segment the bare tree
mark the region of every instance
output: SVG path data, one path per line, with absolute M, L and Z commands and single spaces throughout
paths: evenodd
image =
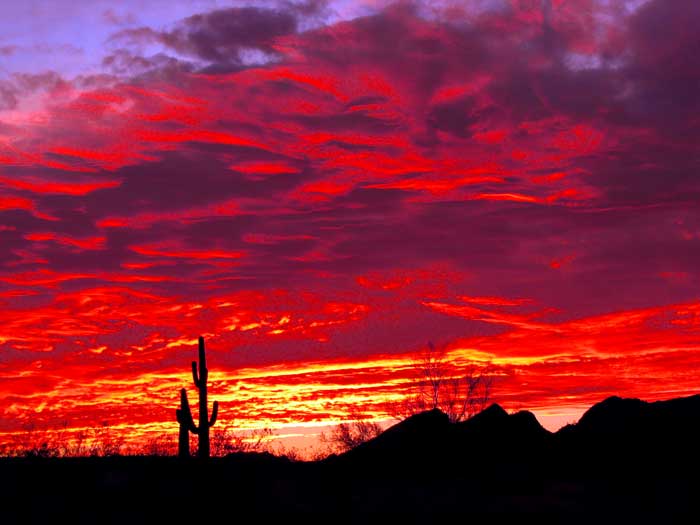
M 449 361 L 444 347 L 437 348 L 430 341 L 426 348 L 414 362 L 416 377 L 407 396 L 397 403 L 393 403 L 387 408 L 390 415 L 398 419 L 404 419 L 414 414 L 433 409 L 439 409 L 447 415 L 451 422 L 459 422 L 467 419 L 485 408 L 486 404 L 490 401 L 493 382 L 490 366 L 471 365 L 465 368 L 458 367 Z
M 342 453 L 354 448 L 363 443 L 377 436 L 383 432 L 382 426 L 375 422 L 370 420 L 368 416 L 354 408 L 349 412 L 350 422 L 344 422 L 332 428 L 329 434 L 322 433 L 320 437 L 321 442 L 325 443 L 329 449 L 329 453 Z

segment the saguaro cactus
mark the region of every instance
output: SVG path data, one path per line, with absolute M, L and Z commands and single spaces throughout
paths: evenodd
M 185 389 L 181 389 L 181 408 L 176 411 L 180 426 L 179 437 L 179 457 L 189 457 L 188 431 L 198 436 L 198 449 L 197 456 L 201 458 L 208 458 L 210 454 L 209 428 L 215 424 L 218 412 L 218 402 L 214 400 L 211 418 L 208 417 L 207 398 L 207 389 L 208 371 L 206 364 L 205 348 L 203 337 L 199 336 L 199 369 L 196 361 L 192 361 L 192 375 L 194 383 L 199 391 L 199 426 L 194 424 Z
M 179 424 L 178 449 L 178 457 L 182 458 L 186 458 L 190 457 L 189 442 L 189 433 L 191 432 L 196 433 L 196 428 L 194 425 L 192 415 L 187 397 L 186 391 L 183 387 L 180 391 L 180 408 L 176 410 L 177 420 Z

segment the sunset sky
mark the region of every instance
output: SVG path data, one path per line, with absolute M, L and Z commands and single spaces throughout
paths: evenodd
M 200 333 L 207 340 L 211 398 L 220 400 L 219 425 L 246 428 L 271 426 L 284 436 L 312 435 L 357 408 L 382 421 L 386 401 L 404 396 L 413 377 L 412 358 L 430 341 L 446 347 L 456 367 L 489 363 L 496 376 L 493 399 L 509 410 L 529 408 L 550 430 L 577 419 L 586 407 L 611 395 L 662 399 L 700 392 L 700 2 L 694 0 L 487 0 L 388 2 L 380 0 L 237 1 L 215 0 L 30 0 L 0 4 L 0 443 L 26 428 L 91 427 L 106 421 L 131 441 L 164 430 L 175 436 L 179 387 L 196 397 L 189 370 Z

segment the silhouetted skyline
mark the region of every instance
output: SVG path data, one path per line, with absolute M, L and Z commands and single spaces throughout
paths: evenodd
M 700 437 L 700 395 L 651 403 L 635 399 L 609 398 L 589 408 L 579 422 L 556 433 L 546 432 L 528 410 L 510 414 L 495 403 L 466 421 L 451 423 L 448 415 L 436 409 L 414 415 L 345 453 L 314 462 L 300 462 L 266 453 L 236 453 L 206 460 L 185 460 L 176 457 L 0 458 L 0 502 L 4 509 L 4 523 L 46 523 L 56 518 L 84 524 L 98 519 L 115 523 L 151 523 L 156 519 L 180 522 L 193 518 L 212 519 L 221 514 L 212 502 L 226 502 L 247 515 L 262 516 L 296 513 L 316 513 L 354 518 L 381 513 L 414 518 L 432 518 L 445 515 L 456 516 L 532 514 L 564 518 L 567 523 L 595 520 L 601 523 L 628 521 L 640 523 L 691 521 L 700 514 L 696 494 L 700 491 L 698 441 Z

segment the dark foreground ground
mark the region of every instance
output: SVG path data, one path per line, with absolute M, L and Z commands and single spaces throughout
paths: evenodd
M 450 424 L 440 412 L 429 412 L 411 418 L 347 454 L 317 463 L 295 463 L 263 454 L 238 455 L 204 462 L 158 457 L 69 458 L 55 459 L 0 459 L 0 523 L 182 523 L 191 521 L 221 523 L 295 514 L 316 514 L 335 521 L 360 521 L 371 515 L 382 514 L 391 522 L 429 522 L 516 517 L 526 512 L 568 523 L 700 523 L 700 395 L 662 405 L 613 398 L 593 407 L 579 423 L 553 435 L 542 429 L 527 411 L 510 416 L 495 406 L 463 424 Z
M 181 523 L 204 518 L 211 522 L 222 523 L 278 514 L 316 513 L 352 521 L 377 513 L 403 517 L 402 522 L 432 521 L 441 516 L 458 515 L 465 521 L 477 515 L 491 514 L 505 516 L 522 513 L 535 513 L 561 518 L 569 522 L 667 523 L 691 517 L 700 518 L 700 486 L 698 473 L 679 469 L 655 474 L 640 468 L 634 470 L 551 476 L 537 471 L 495 471 L 397 473 L 369 471 L 344 475 L 315 464 L 260 464 L 256 461 L 217 458 L 206 465 L 196 464 L 184 465 L 173 458 L 125 458 L 63 459 L 38 461 L 2 460 L 2 523 Z

